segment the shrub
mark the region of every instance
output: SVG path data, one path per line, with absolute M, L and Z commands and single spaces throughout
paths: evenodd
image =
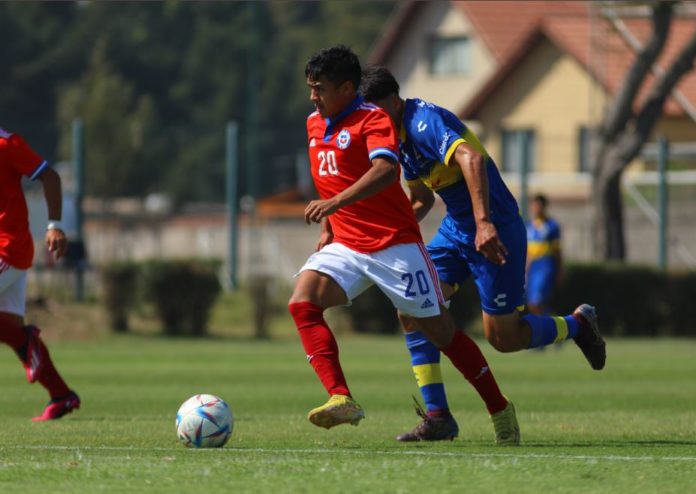
M 126 332 L 129 328 L 129 314 L 137 300 L 137 281 L 138 269 L 136 265 L 132 263 L 113 263 L 102 269 L 102 281 L 104 292 L 104 301 L 111 329 L 118 332 Z
M 201 336 L 206 334 L 210 311 L 221 289 L 214 262 L 188 261 L 150 261 L 144 271 L 144 285 L 148 300 L 152 302 L 162 323 L 165 334 L 174 335 L 188 334 L 195 336 Z

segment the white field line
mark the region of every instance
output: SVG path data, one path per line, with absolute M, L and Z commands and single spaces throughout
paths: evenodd
M 635 456 L 613 455 L 581 455 L 559 454 L 519 453 L 478 453 L 404 450 L 394 451 L 374 451 L 347 449 L 297 449 L 241 448 L 227 447 L 220 449 L 201 449 L 197 451 L 225 452 L 230 454 L 247 452 L 276 454 L 280 453 L 293 454 L 318 454 L 337 453 L 351 455 L 359 455 L 416 456 L 496 459 L 494 458 L 521 460 L 525 459 L 538 460 L 550 459 L 578 461 L 583 462 L 608 461 L 626 462 L 641 461 L 696 462 L 696 456 L 667 456 L 645 455 Z M 10 446 L 0 446 L 0 451 L 17 449 L 34 450 L 91 451 L 127 451 L 135 452 L 160 451 L 183 452 L 183 448 L 141 447 L 86 446 L 31 445 L 14 445 Z

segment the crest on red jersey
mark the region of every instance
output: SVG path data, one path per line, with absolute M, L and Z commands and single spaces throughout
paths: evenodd
M 336 142 L 337 142 L 337 146 L 341 149 L 345 149 L 349 146 L 351 139 L 350 133 L 347 129 L 343 129 L 338 135 Z

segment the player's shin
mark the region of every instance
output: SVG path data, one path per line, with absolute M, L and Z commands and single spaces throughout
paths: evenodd
M 410 353 L 412 366 L 428 415 L 432 415 L 445 412 L 449 409 L 440 367 L 440 352 L 420 331 L 405 333 L 406 344 Z
M 477 391 L 485 403 L 488 411 L 492 415 L 504 409 L 507 405 L 507 400 L 502 394 L 483 354 L 474 341 L 461 331 L 455 331 L 454 336 L 448 346 L 441 350 L 449 358 L 454 366 L 458 369 Z
M 572 315 L 563 317 L 559 316 L 540 316 L 531 314 L 527 314 L 520 319 L 529 326 L 531 333 L 530 342 L 528 348 L 536 348 L 546 346 L 555 343 L 559 343 L 567 339 L 571 339 L 575 337 L 579 330 L 579 324 L 576 318 Z
M 296 302 L 288 305 L 289 310 L 296 324 L 307 358 L 329 395 L 342 395 L 351 396 L 339 360 L 339 352 L 337 343 L 323 316 L 323 308 L 310 302 Z

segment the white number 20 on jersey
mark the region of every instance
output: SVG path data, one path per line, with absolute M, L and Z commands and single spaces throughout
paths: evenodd
M 331 150 L 329 151 L 319 151 L 317 156 L 319 160 L 319 171 L 318 169 L 319 176 L 335 175 L 339 174 L 335 152 L 336 151 Z

